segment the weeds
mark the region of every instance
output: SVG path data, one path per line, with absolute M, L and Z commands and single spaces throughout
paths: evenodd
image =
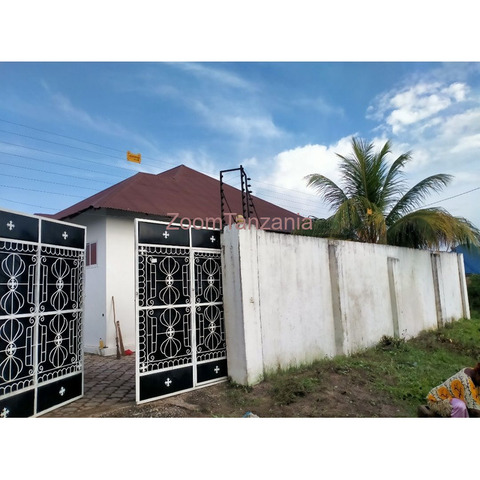
M 466 319 L 449 323 L 440 329 L 422 332 L 414 338 L 383 336 L 375 347 L 347 356 L 321 359 L 308 366 L 304 366 L 269 373 L 261 384 L 253 387 L 246 387 L 230 382 L 227 394 L 233 404 L 252 411 L 262 405 L 281 406 L 285 408 L 293 404 L 303 402 L 320 402 L 324 395 L 335 395 L 335 382 L 340 375 L 342 385 L 351 385 L 345 391 L 338 392 L 354 398 L 356 389 L 362 387 L 362 392 L 371 392 L 371 398 L 367 398 L 365 402 L 379 406 L 389 404 L 399 409 L 401 416 L 416 416 L 416 410 L 419 404 L 424 403 L 429 390 L 465 366 L 474 366 L 480 359 L 480 316 L 476 314 L 470 321 Z
M 303 397 L 312 392 L 319 382 L 318 378 L 308 377 L 303 378 L 286 376 L 279 375 L 272 378 L 272 394 L 275 402 L 280 405 L 288 405 L 295 402 L 298 397 Z
M 398 338 L 384 335 L 376 346 L 376 350 L 391 351 L 397 349 L 404 349 L 406 345 L 405 337 Z

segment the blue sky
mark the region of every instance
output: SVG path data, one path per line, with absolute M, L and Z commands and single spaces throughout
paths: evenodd
M 304 215 L 326 216 L 331 212 L 305 183 L 304 176 L 310 173 L 322 173 L 339 182 L 336 153 L 348 154 L 350 138 L 354 135 L 379 144 L 391 138 L 394 150 L 391 157 L 408 150 L 413 151 L 413 159 L 406 170 L 409 185 L 433 173 L 454 174 L 454 181 L 440 194 L 429 198 L 425 203 L 435 203 L 480 225 L 480 215 L 477 207 L 480 196 L 480 63 L 398 62 L 7 62 L 0 63 L 0 150 L 1 178 L 0 205 L 4 208 L 32 213 L 54 213 L 139 171 L 158 173 L 182 163 L 218 178 L 219 170 L 244 166 L 252 180 L 254 194 Z M 138 165 L 126 161 L 126 150 L 142 154 L 142 164 Z M 234 173 L 227 179 L 236 186 L 240 182 Z

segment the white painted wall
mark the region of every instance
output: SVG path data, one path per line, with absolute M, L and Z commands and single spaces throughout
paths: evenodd
M 105 341 L 107 335 L 105 322 L 106 304 L 105 300 L 106 295 L 106 218 L 101 212 L 95 211 L 88 211 L 81 214 L 72 221 L 73 222 L 87 227 L 87 243 L 97 243 L 97 265 L 86 267 L 85 272 L 84 309 L 83 336 L 84 350 L 88 353 L 99 353 L 99 341 L 101 337 Z
M 120 326 L 124 347 L 135 352 L 135 320 L 136 316 L 135 309 L 135 227 L 133 218 L 123 217 L 117 217 L 110 215 L 107 217 L 106 242 L 106 263 L 107 267 L 106 278 L 106 337 L 108 349 L 107 354 L 116 354 L 115 319 L 120 322 Z M 112 305 L 115 304 L 115 313 Z
M 259 298 L 261 317 L 261 330 L 264 368 L 275 369 L 311 362 L 320 356 L 333 355 L 335 351 L 330 280 L 328 265 L 328 243 L 320 239 L 280 234 L 268 235 L 256 234 L 256 230 L 250 230 L 250 237 L 257 237 L 258 248 L 256 260 Z
M 377 343 L 383 335 L 412 337 L 425 329 L 436 328 L 438 324 L 469 316 L 468 303 L 465 296 L 466 288 L 461 259 L 454 253 L 440 253 L 437 261 L 439 302 L 437 308 L 431 252 L 387 246 L 286 235 L 258 230 L 241 230 L 226 228 L 223 235 L 224 302 L 229 374 L 234 381 L 243 384 L 255 384 L 269 371 L 309 363 L 316 359 L 337 354 L 349 354 Z
M 453 254 L 449 255 L 440 255 L 441 273 L 439 276 L 441 287 L 440 289 L 442 297 L 441 302 L 444 308 L 444 316 L 443 323 L 450 322 L 458 317 L 458 305 L 462 305 L 462 287 L 459 281 L 455 281 L 459 276 L 459 267 L 457 257 L 458 256 Z
M 415 250 L 404 248 L 377 246 L 377 252 L 386 249 L 389 257 L 398 259 L 396 273 L 397 287 L 396 292 L 398 307 L 399 335 L 408 338 L 415 336 L 422 330 L 435 328 L 437 325 L 432 268 L 431 253 L 427 251 Z
M 102 210 L 89 210 L 74 218 L 75 223 L 87 226 L 87 243 L 97 242 L 97 266 L 86 267 L 85 278 L 85 291 L 84 304 L 85 312 L 83 334 L 85 352 L 98 354 L 100 337 L 104 341 L 106 348 L 101 351 L 102 355 L 116 355 L 116 344 L 112 296 L 114 297 L 116 318 L 120 323 L 122 336 L 125 349 L 135 350 L 135 249 L 134 218 L 115 216 Z

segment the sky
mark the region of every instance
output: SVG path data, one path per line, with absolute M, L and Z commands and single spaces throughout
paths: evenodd
M 433 173 L 453 174 L 453 182 L 440 193 L 427 198 L 424 204 L 437 205 L 480 226 L 478 203 L 480 196 L 480 63 L 474 62 L 186 62 L 179 61 L 154 62 L 0 62 L 0 207 L 30 213 L 55 213 L 140 171 L 155 174 L 183 164 L 217 178 L 221 170 L 243 166 L 250 178 L 253 194 L 300 214 L 325 217 L 333 213 L 315 192 L 306 186 L 305 175 L 320 172 L 341 185 L 337 154 L 349 155 L 352 136 L 358 137 L 380 146 L 389 139 L 392 143 L 391 162 L 403 152 L 412 151 L 412 158 L 405 170 L 408 187 Z M 141 165 L 126 161 L 126 151 L 142 154 Z M 234 186 L 240 186 L 240 176 L 234 172 L 224 178 Z

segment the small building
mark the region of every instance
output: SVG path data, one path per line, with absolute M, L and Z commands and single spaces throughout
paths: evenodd
M 87 227 L 87 239 L 84 305 L 85 310 L 83 335 L 85 352 L 112 355 L 116 353 L 115 321 L 118 321 L 125 349 L 135 350 L 136 288 L 135 283 L 137 263 L 135 244 L 135 219 L 163 221 L 188 225 L 191 221 L 196 226 L 221 228 L 220 181 L 185 166 L 181 165 L 159 174 L 139 173 L 51 216 L 55 219 L 77 224 Z M 281 231 L 286 233 L 298 228 L 303 217 L 261 199 L 252 196 L 259 227 L 264 229 Z M 242 192 L 224 183 L 224 192 L 229 222 L 237 215 L 242 213 Z M 100 342 L 106 347 L 100 350 Z

